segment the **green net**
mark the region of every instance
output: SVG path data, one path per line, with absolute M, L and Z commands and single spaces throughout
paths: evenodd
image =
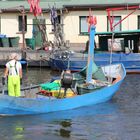
M 61 85 L 60 86 L 60 82 L 56 80 L 55 81 L 50 83 L 50 82 L 45 83 L 41 84 L 40 85 L 41 89 L 50 91 L 55 90 L 59 90 Z

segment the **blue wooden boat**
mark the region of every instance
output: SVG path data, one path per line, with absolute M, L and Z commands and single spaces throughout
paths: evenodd
M 140 34 L 139 31 L 121 31 L 119 32 L 114 32 L 114 36 L 113 42 L 114 40 L 114 45 L 111 45 L 112 36 L 112 32 L 108 32 L 96 33 L 96 38 L 97 36 L 99 41 L 97 45 L 95 46 L 99 46 L 95 48 L 94 59 L 95 63 L 99 66 L 102 66 L 110 64 L 110 57 L 112 54 L 112 64 L 121 63 L 123 63 L 125 68 L 127 72 L 140 72 L 140 43 L 139 38 Z M 71 50 L 66 49 L 60 50 L 55 50 L 54 52 L 50 58 L 50 65 L 52 69 L 63 70 L 64 70 L 68 68 L 73 71 L 78 71 L 80 70 L 87 65 L 87 58 L 88 56 L 87 52 L 88 46 L 88 42 L 84 51 L 83 50 L 78 52 Z M 110 53 L 111 49 L 112 47 L 112 53 Z
M 104 71 L 105 76 L 109 76 L 117 80 L 111 83 L 106 85 L 99 88 L 94 87 L 89 89 L 89 92 L 87 89 L 86 93 L 82 93 L 85 91 L 80 92 L 80 93 L 70 97 L 64 98 L 60 98 L 44 96 L 42 95 L 36 94 L 38 90 L 38 86 L 25 88 L 26 89 L 22 89 L 22 95 L 26 95 L 23 97 L 13 97 L 6 95 L 0 94 L 0 114 L 3 115 L 18 115 L 35 114 L 46 113 L 58 111 L 73 109 L 81 107 L 100 103 L 105 102 L 111 99 L 119 88 L 126 75 L 126 72 L 124 67 L 123 64 L 117 64 L 113 65 L 109 65 L 104 67 L 102 67 L 103 73 Z M 117 79 L 119 74 L 121 78 Z M 83 87 L 83 91 L 87 88 Z M 79 90 L 82 90 L 82 86 L 81 89 Z
M 83 53 L 73 52 L 75 51 L 70 51 L 64 50 L 66 51 L 55 51 L 57 52 L 53 54 L 51 58 L 50 56 L 50 62 L 49 62 L 52 69 L 57 70 L 63 70 L 70 69 L 72 71 L 79 71 L 84 67 L 87 65 L 87 59 L 88 55 Z M 121 63 L 123 64 L 126 69 L 127 72 L 129 73 L 136 72 L 140 72 L 140 53 L 125 53 L 121 52 L 123 53 L 112 53 L 112 64 Z M 110 62 L 110 53 L 108 52 L 98 52 L 94 54 L 94 59 L 95 63 L 99 66 L 104 66 L 109 64 Z

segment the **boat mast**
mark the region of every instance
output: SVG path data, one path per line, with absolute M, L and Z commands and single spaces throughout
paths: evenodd
M 90 15 L 88 20 L 89 24 L 89 33 L 90 37 L 89 40 L 90 38 L 89 43 L 88 55 L 87 66 L 87 70 L 86 79 L 86 83 L 89 83 L 92 79 L 92 71 L 93 67 L 94 55 L 94 43 L 95 33 L 96 17 L 91 16 Z

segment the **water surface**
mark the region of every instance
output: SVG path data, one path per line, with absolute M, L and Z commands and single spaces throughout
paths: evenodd
M 4 117 L 0 117 L 0 140 L 52 140 L 50 139 L 57 140 L 140 140 L 140 97 L 140 74 L 135 74 L 133 75 L 127 75 L 124 81 L 119 90 L 116 94 L 111 101 L 97 105 L 93 105 L 72 110 L 58 112 L 45 114 L 35 115 Z M 24 71 L 23 77 L 24 81 L 24 85 L 36 84 L 44 82 L 50 79 L 52 75 L 58 75 L 58 73 L 55 73 L 48 69 L 28 69 L 28 71 Z M 3 70 L 1 68 L 1 76 Z

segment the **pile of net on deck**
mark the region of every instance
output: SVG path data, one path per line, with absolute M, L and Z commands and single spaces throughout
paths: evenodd
M 59 94 L 59 99 L 60 98 L 63 98 L 64 96 L 64 91 L 63 87 L 62 89 L 61 86 L 60 82 L 61 84 L 60 80 L 54 80 L 53 82 L 49 82 L 41 84 L 40 83 L 41 91 L 40 89 L 40 94 L 47 96 L 49 96 L 58 97 Z M 66 97 L 71 97 L 75 95 L 75 93 L 70 89 L 68 89 L 67 92 Z M 61 88 L 61 90 L 59 89 Z
M 101 67 L 98 67 L 93 61 L 92 70 L 92 79 L 103 81 L 107 81 L 107 79 L 104 74 Z M 85 67 L 79 72 L 77 72 L 73 74 L 74 79 L 78 79 L 81 80 L 79 79 L 83 80 L 81 79 L 85 80 L 86 79 L 86 75 L 87 67 Z
M 51 91 L 55 90 L 59 90 L 61 86 L 60 81 L 61 80 L 56 80 L 52 82 L 48 82 L 46 83 L 40 84 L 41 89 L 44 90 Z

